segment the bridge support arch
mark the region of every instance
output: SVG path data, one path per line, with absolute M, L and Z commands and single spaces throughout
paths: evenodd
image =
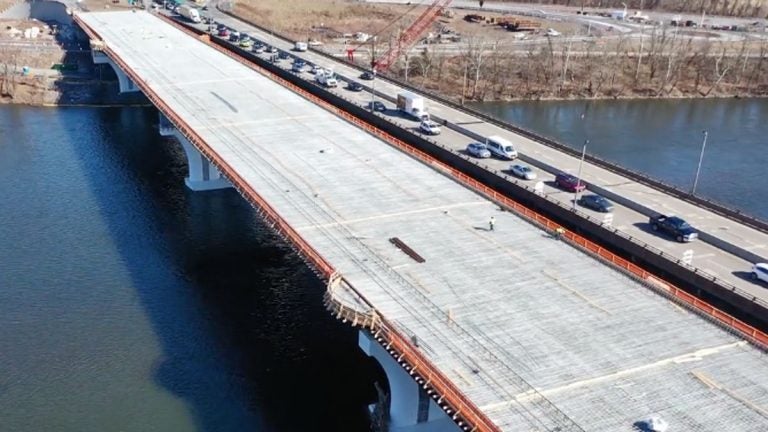
M 101 51 L 92 47 L 91 51 L 94 64 L 109 64 L 114 71 L 118 79 L 120 93 L 124 93 L 139 92 L 140 90 L 136 85 L 124 72 L 120 67 L 116 64 L 105 54 Z
M 390 391 L 389 422 L 389 432 L 441 432 L 452 431 L 461 432 L 461 430 L 450 417 L 446 414 L 424 390 L 380 344 L 367 331 L 359 331 L 359 347 L 368 355 L 378 361 L 387 375 Z
M 159 113 L 160 118 L 159 125 L 160 135 L 168 137 L 173 137 L 181 144 L 186 156 L 188 164 L 188 175 L 185 180 L 187 187 L 194 191 L 202 191 L 222 189 L 232 187 L 227 179 L 223 177 L 216 167 L 188 141 L 186 137 L 181 134 L 162 113 Z

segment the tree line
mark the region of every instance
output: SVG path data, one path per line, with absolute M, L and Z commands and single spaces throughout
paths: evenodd
M 653 28 L 639 43 L 635 38 L 620 36 L 609 43 L 580 39 L 565 41 L 549 38 L 543 43 L 526 47 L 504 39 L 493 40 L 479 35 L 468 35 L 456 53 L 429 48 L 401 57 L 389 72 L 414 85 L 462 100 L 496 100 L 519 99 L 659 97 L 754 96 L 768 94 L 768 42 L 745 40 L 741 42 L 699 41 L 680 36 L 674 27 Z

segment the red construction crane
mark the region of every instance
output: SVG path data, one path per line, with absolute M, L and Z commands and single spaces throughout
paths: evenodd
M 452 0 L 434 0 L 432 4 L 401 34 L 395 46 L 391 47 L 387 52 L 372 62 L 374 67 L 377 72 L 381 72 L 387 70 L 390 66 L 403 52 L 407 52 L 418 40 L 421 35 L 437 18 L 441 11 L 449 6 Z
M 416 42 L 425 29 L 433 23 L 442 10 L 449 6 L 452 0 L 435 0 L 424 11 L 406 30 L 401 33 L 396 45 L 392 47 L 385 53 L 377 59 L 372 60 L 372 66 L 378 72 L 386 70 L 403 52 L 411 48 Z M 354 52 L 368 42 L 364 42 L 353 47 L 347 49 L 347 57 L 349 61 L 354 61 Z M 385 27 L 385 29 L 401 19 L 406 14 L 403 14 Z M 371 37 L 376 37 L 384 31 L 383 29 Z M 419 5 L 415 5 L 412 9 Z M 376 54 L 372 52 L 372 56 Z

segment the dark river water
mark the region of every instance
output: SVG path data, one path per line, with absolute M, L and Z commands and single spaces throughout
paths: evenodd
M 292 431 L 368 431 L 366 404 L 371 400 L 378 369 L 357 349 L 357 332 L 331 318 L 322 305 L 323 286 L 301 261 L 259 222 L 247 204 L 233 190 L 193 194 L 184 187 L 185 163 L 177 145 L 157 137 L 155 111 L 148 109 L 45 109 L 0 106 L 0 432 Z
M 567 101 L 508 103 L 481 103 L 473 106 L 496 117 L 556 139 L 580 150 L 585 140 L 590 140 L 586 152 L 688 190 L 692 187 L 702 146 L 703 130 L 709 131 L 696 193 L 768 220 L 768 175 L 768 99 L 709 99 L 704 100 L 673 100 Z
M 368 431 L 366 405 L 374 399 L 373 382 L 382 380 L 380 369 L 357 349 L 356 332 L 331 318 L 322 306 L 323 287 L 299 259 L 260 223 L 251 209 L 233 190 L 193 194 L 184 187 L 185 163 L 178 145 L 158 137 L 154 109 L 44 109 L 0 106 L 0 432 L 194 431 Z M 707 101 L 576 103 L 538 103 L 483 107 L 510 120 L 577 145 L 588 135 L 591 152 L 685 187 L 692 180 L 703 127 L 711 130 L 699 192 L 768 218 L 765 175 L 768 128 L 768 101 Z

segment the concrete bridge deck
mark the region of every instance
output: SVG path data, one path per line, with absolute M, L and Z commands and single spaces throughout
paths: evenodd
M 633 431 L 633 423 L 653 413 L 661 414 L 675 431 L 760 432 L 768 430 L 768 356 L 738 336 L 667 300 L 628 276 L 579 251 L 459 183 L 441 171 L 415 159 L 154 16 L 143 12 L 104 12 L 78 15 L 140 81 L 140 87 L 165 103 L 230 171 L 234 172 L 384 316 L 413 341 L 414 347 L 500 430 Z M 426 260 L 421 264 L 390 243 L 396 236 Z M 488 230 L 489 217 L 496 218 L 496 230 Z
M 582 175 L 588 183 L 597 187 L 596 191 L 615 201 L 613 226 L 626 233 L 678 259 L 682 258 L 687 250 L 694 251 L 691 266 L 737 288 L 747 298 L 757 298 L 761 303 L 768 304 L 768 290 L 764 284 L 749 280 L 747 275 L 753 261 L 768 261 L 768 234 L 652 188 L 590 163 L 585 162 Z M 478 136 L 500 135 L 512 141 L 523 156 L 524 162 L 538 168 L 539 179 L 545 181 L 545 192 L 550 196 L 569 205 L 574 195 L 551 186 L 556 172 L 565 171 L 575 175 L 578 171 L 579 159 L 527 138 L 520 136 L 434 100 L 428 100 L 428 107 L 432 115 L 461 126 L 467 133 L 461 133 L 445 128 L 440 136 L 434 138 L 438 143 L 459 153 Z M 648 215 L 654 212 L 673 214 L 683 217 L 699 230 L 710 235 L 712 243 L 701 241 L 682 244 L 651 231 L 647 225 Z M 291 51 L 293 44 L 211 8 L 206 12 L 220 22 L 285 51 Z M 393 83 L 378 79 L 374 89 L 390 99 L 384 101 L 390 110 L 382 115 L 407 128 L 418 128 L 418 123 L 400 115 L 394 110 L 391 102 L 403 88 Z M 360 73 L 358 69 L 313 52 L 291 53 L 315 64 L 332 68 L 338 75 L 355 80 Z M 371 100 L 370 92 L 352 93 L 339 86 L 334 92 L 365 105 Z M 492 170 L 507 171 L 510 165 L 508 161 L 486 160 L 482 162 Z M 602 214 L 579 207 L 582 214 L 602 219 Z M 733 245 L 743 253 L 735 254 L 719 246 Z M 290 69 L 290 62 L 286 60 L 281 63 L 285 69 Z M 338 58 L 345 58 L 346 52 L 337 52 Z M 371 85 L 369 81 L 359 81 L 365 85 Z M 272 54 L 265 53 L 262 57 L 267 58 Z M 511 177 L 510 181 L 521 182 Z M 311 80 L 311 74 L 304 74 Z

